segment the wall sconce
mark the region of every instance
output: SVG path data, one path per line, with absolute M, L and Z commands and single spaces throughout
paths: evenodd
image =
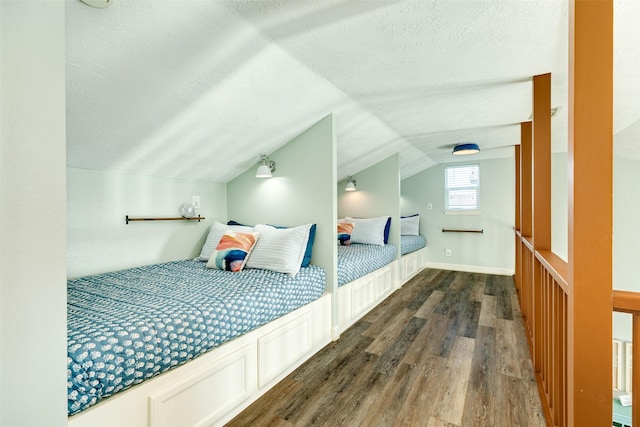
M 355 191 L 356 189 L 356 180 L 351 176 L 350 175 L 347 179 L 347 182 L 345 187 L 345 191 Z
M 258 168 L 256 172 L 256 178 L 268 178 L 272 177 L 272 173 L 276 171 L 276 165 L 275 161 L 270 160 L 266 155 L 261 155 Z
M 464 155 L 475 154 L 481 151 L 478 144 L 474 143 L 462 143 L 464 144 L 459 144 L 454 147 L 452 153 L 452 154 L 457 155 Z

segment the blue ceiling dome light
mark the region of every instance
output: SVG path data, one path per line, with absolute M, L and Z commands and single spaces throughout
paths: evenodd
M 454 147 L 452 153 L 452 154 L 457 155 L 466 155 L 479 153 L 480 151 L 479 145 L 475 143 L 462 143 L 464 144 L 459 144 Z

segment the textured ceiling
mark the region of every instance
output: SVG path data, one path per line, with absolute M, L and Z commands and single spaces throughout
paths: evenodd
M 437 163 L 454 161 L 450 148 L 458 142 L 478 142 L 483 150 L 475 159 L 511 156 L 519 138 L 519 124 L 531 116 L 531 76 L 552 72 L 552 105 L 562 107 L 552 121 L 554 150 L 563 151 L 567 144 L 567 5 L 566 1 L 534 0 L 445 1 L 433 0 L 384 1 L 324 0 L 288 1 L 265 0 L 209 1 L 114 0 L 108 9 L 94 9 L 76 0 L 67 1 L 67 106 L 68 166 L 81 168 L 124 171 L 177 178 L 226 182 L 256 163 L 260 153 L 269 154 L 330 112 L 337 116 L 338 178 L 353 174 L 398 151 L 403 179 Z M 633 0 L 616 1 L 615 114 L 616 148 L 640 146 L 640 2 Z

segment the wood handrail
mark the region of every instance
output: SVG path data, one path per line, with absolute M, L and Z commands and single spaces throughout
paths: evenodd
M 635 292 L 616 290 L 612 290 L 613 302 L 613 310 L 617 312 L 632 313 L 640 313 L 640 292 Z
M 522 236 L 521 240 L 530 251 L 533 252 L 534 250 L 532 237 L 530 236 Z
M 552 276 L 565 293 L 566 295 L 568 292 L 568 281 L 569 267 L 568 263 L 551 251 L 546 250 L 535 251 L 535 257 Z

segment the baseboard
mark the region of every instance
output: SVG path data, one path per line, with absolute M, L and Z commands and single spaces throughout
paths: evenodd
M 513 269 L 481 266 L 468 265 L 452 264 L 442 263 L 426 262 L 426 268 L 430 268 L 446 270 L 469 272 L 486 274 L 490 274 L 512 276 L 516 273 Z
M 331 340 L 333 341 L 337 341 L 340 337 L 341 336 L 340 332 L 340 328 L 336 326 L 333 326 L 331 329 Z

